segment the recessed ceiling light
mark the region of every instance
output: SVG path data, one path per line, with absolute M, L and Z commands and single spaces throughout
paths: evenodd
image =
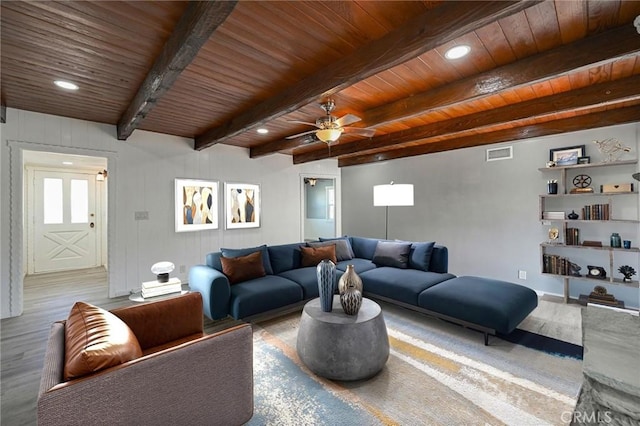
M 262 134 L 266 134 L 270 131 L 268 129 L 264 128 L 259 128 L 255 131 L 257 131 L 257 133 Z
M 73 162 L 69 161 L 63 161 L 62 164 L 65 165 L 73 165 Z
M 469 46 L 465 45 L 459 45 L 454 47 L 453 47 L 446 52 L 445 55 L 446 58 L 451 60 L 452 59 L 457 59 L 466 56 L 470 51 L 471 50 Z
M 57 80 L 53 82 L 55 83 L 54 84 L 61 88 L 69 90 L 77 90 L 80 88 L 75 84 L 67 81 L 61 80 Z

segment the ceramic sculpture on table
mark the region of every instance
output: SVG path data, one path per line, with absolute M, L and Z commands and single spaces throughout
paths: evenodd
M 317 277 L 321 309 L 325 312 L 332 312 L 333 297 L 336 277 L 336 270 L 335 265 L 330 259 L 323 259 L 317 266 Z
M 623 265 L 618 268 L 619 272 L 624 275 L 623 282 L 631 282 L 632 280 L 632 276 L 636 274 L 636 272 L 634 268 L 628 265 Z
M 356 315 L 358 312 L 362 303 L 362 293 L 363 287 L 362 280 L 355 271 L 353 265 L 348 265 L 346 271 L 340 279 L 338 286 L 342 308 L 347 315 Z

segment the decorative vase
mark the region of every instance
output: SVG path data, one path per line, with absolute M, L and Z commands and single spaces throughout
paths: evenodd
M 356 315 L 361 307 L 362 301 L 362 292 L 352 285 L 347 287 L 345 291 L 340 295 L 340 300 L 342 307 L 344 311 L 347 315 Z
M 628 283 L 632 282 L 632 278 L 630 277 L 625 276 L 623 279 L 623 282 L 627 282 Z
M 567 217 L 571 220 L 575 220 L 579 218 L 579 215 L 573 210 L 569 213 Z
M 338 285 L 338 289 L 340 296 L 344 293 L 348 287 L 355 287 L 361 294 L 363 291 L 363 287 L 362 280 L 356 272 L 355 273 L 354 265 L 347 265 L 347 269 L 340 279 Z
M 611 237 L 610 238 L 610 243 L 612 248 L 620 248 L 622 247 L 621 238 L 618 233 L 612 233 Z
M 336 277 L 336 270 L 335 265 L 330 259 L 323 259 L 317 266 L 317 277 L 319 292 L 321 310 L 325 312 L 331 312 L 332 310 L 333 299 Z

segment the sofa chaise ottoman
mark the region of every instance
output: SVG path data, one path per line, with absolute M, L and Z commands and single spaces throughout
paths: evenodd
M 462 276 L 447 281 L 445 285 L 432 286 L 419 294 L 418 299 L 418 306 L 428 311 L 436 313 L 444 319 L 455 318 L 457 322 L 470 324 L 484 332 L 485 345 L 488 345 L 488 335 L 498 333 L 509 334 L 537 307 L 538 301 L 536 292 L 529 288 L 509 282 L 486 278 L 471 276 Z

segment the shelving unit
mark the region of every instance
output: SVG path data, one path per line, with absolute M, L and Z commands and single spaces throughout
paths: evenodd
M 600 185 L 594 185 L 594 192 L 570 193 L 567 184 L 567 174 L 569 170 L 581 173 L 583 169 L 636 165 L 639 160 L 627 160 L 607 163 L 581 164 L 557 167 L 539 168 L 538 170 L 544 173 L 553 173 L 558 177 L 558 194 L 543 194 L 539 196 L 539 220 L 543 223 L 557 223 L 561 225 L 561 231 L 559 228 L 559 238 L 565 239 L 570 225 L 587 224 L 596 224 L 596 226 L 634 224 L 640 225 L 640 208 L 638 204 L 638 192 L 637 184 L 633 191 L 608 193 L 596 192 Z M 640 288 L 640 283 L 637 279 L 626 283 L 621 279 L 615 278 L 613 274 L 619 274 L 614 265 L 615 254 L 621 253 L 640 253 L 640 248 L 632 247 L 628 249 L 608 246 L 589 246 L 568 244 L 561 242 L 544 242 L 540 244 L 541 260 L 540 269 L 543 275 L 557 277 L 563 280 L 563 288 L 564 300 L 567 304 L 569 300 L 569 286 L 571 280 L 579 280 L 624 286 L 634 288 Z M 544 258 L 551 248 L 555 251 L 560 250 L 587 250 L 606 253 L 608 258 L 607 278 L 596 278 L 586 275 L 567 275 L 545 272 Z M 609 214 L 609 218 L 605 220 L 565 219 L 551 219 L 544 216 L 548 203 L 553 200 L 556 204 L 577 199 L 583 199 L 592 204 L 596 203 L 605 206 Z M 615 205 L 621 197 L 635 197 L 635 219 L 621 219 Z M 640 233 L 636 227 L 633 242 L 637 243 L 640 237 Z M 634 266 L 637 272 L 639 268 L 637 259 Z M 576 212 L 582 217 L 582 212 Z

